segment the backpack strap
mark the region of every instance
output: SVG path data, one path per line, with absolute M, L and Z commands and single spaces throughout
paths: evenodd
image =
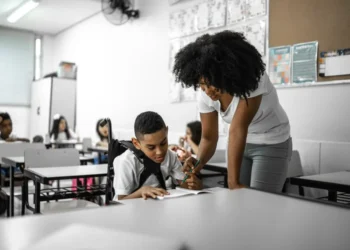
M 132 192 L 134 192 L 141 188 L 147 179 L 153 174 L 155 175 L 160 185 L 163 189 L 166 189 L 166 187 L 164 179 L 161 170 L 160 165 L 162 164 L 156 163 L 150 159 L 140 150 L 136 149 L 136 147 L 129 141 L 120 141 L 121 145 L 126 148 L 131 150 L 140 162 L 144 165 L 144 169 L 141 174 L 140 177 L 139 182 L 139 186 Z

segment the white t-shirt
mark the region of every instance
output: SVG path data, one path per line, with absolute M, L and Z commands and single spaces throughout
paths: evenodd
M 128 150 L 121 155 L 115 158 L 114 162 L 113 162 L 115 174 L 114 181 L 115 196 L 114 199 L 117 200 L 119 195 L 128 195 L 132 193 L 139 185 L 140 176 L 143 170 L 144 170 L 144 166 L 138 159 L 131 150 Z M 181 162 L 179 161 L 175 152 L 168 150 L 164 160 L 161 164 L 160 168 L 167 187 L 170 187 L 172 183 L 172 179 L 175 180 L 183 180 L 185 175 L 181 170 L 182 168 Z M 159 183 L 156 176 L 152 174 L 144 183 L 143 186 L 161 187 Z
M 50 140 L 52 142 L 60 142 L 68 140 L 67 136 L 65 132 L 59 132 L 56 140 L 55 141 L 54 136 L 53 134 Z M 77 139 L 77 135 L 74 132 L 74 131 L 69 128 L 69 132 L 71 137 L 70 140 L 73 140 Z
M 15 139 L 18 137 L 16 135 L 12 134 L 7 138 L 11 139 Z M 0 143 L 5 143 L 6 141 L 5 139 L 4 141 L 1 137 L 1 133 L 0 135 Z
M 250 98 L 262 95 L 261 104 L 248 129 L 247 143 L 258 144 L 275 144 L 285 142 L 290 136 L 290 127 L 288 118 L 284 110 L 280 104 L 275 87 L 271 83 L 267 74 L 265 73 L 261 78 L 257 89 L 250 94 L 249 98 Z M 218 112 L 226 123 L 230 124 L 237 108 L 240 98 L 236 96 L 233 97 L 232 101 L 225 112 L 222 112 L 220 107 L 221 105 L 219 101 L 214 101 L 207 96 L 204 91 L 200 90 L 198 101 L 199 113 L 209 113 L 214 111 Z

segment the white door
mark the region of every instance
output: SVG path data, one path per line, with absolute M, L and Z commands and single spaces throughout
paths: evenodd
M 30 123 L 30 139 L 37 135 L 41 135 L 44 139 L 47 133 L 49 133 L 49 119 L 51 92 L 51 78 L 47 78 L 36 81 L 32 83 L 31 94 L 31 100 Z

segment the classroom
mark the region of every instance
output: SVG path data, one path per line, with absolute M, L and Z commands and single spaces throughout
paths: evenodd
M 0 0 L 0 250 L 93 249 L 159 249 L 196 250 L 229 249 L 310 250 L 350 250 L 350 119 L 349 115 L 350 71 L 350 1 L 344 0 Z

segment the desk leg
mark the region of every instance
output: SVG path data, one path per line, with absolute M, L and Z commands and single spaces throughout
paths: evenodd
M 40 182 L 35 181 L 35 211 L 33 212 L 38 213 L 40 213 L 40 186 L 41 188 Z
M 224 188 L 228 188 L 228 178 L 227 174 L 224 174 Z
M 299 195 L 301 196 L 305 196 L 304 191 L 304 190 L 303 186 L 298 186 L 299 190 Z
M 28 197 L 28 180 L 25 176 L 23 179 L 22 190 L 22 204 L 21 204 L 22 206 L 21 215 L 25 215 L 25 207 Z
M 102 164 L 102 153 L 98 153 L 98 156 L 99 164 Z
M 337 192 L 335 191 L 328 190 L 328 200 L 330 201 L 337 202 Z
M 12 165 L 10 168 L 10 216 L 13 217 L 14 215 L 14 171 L 15 169 Z

